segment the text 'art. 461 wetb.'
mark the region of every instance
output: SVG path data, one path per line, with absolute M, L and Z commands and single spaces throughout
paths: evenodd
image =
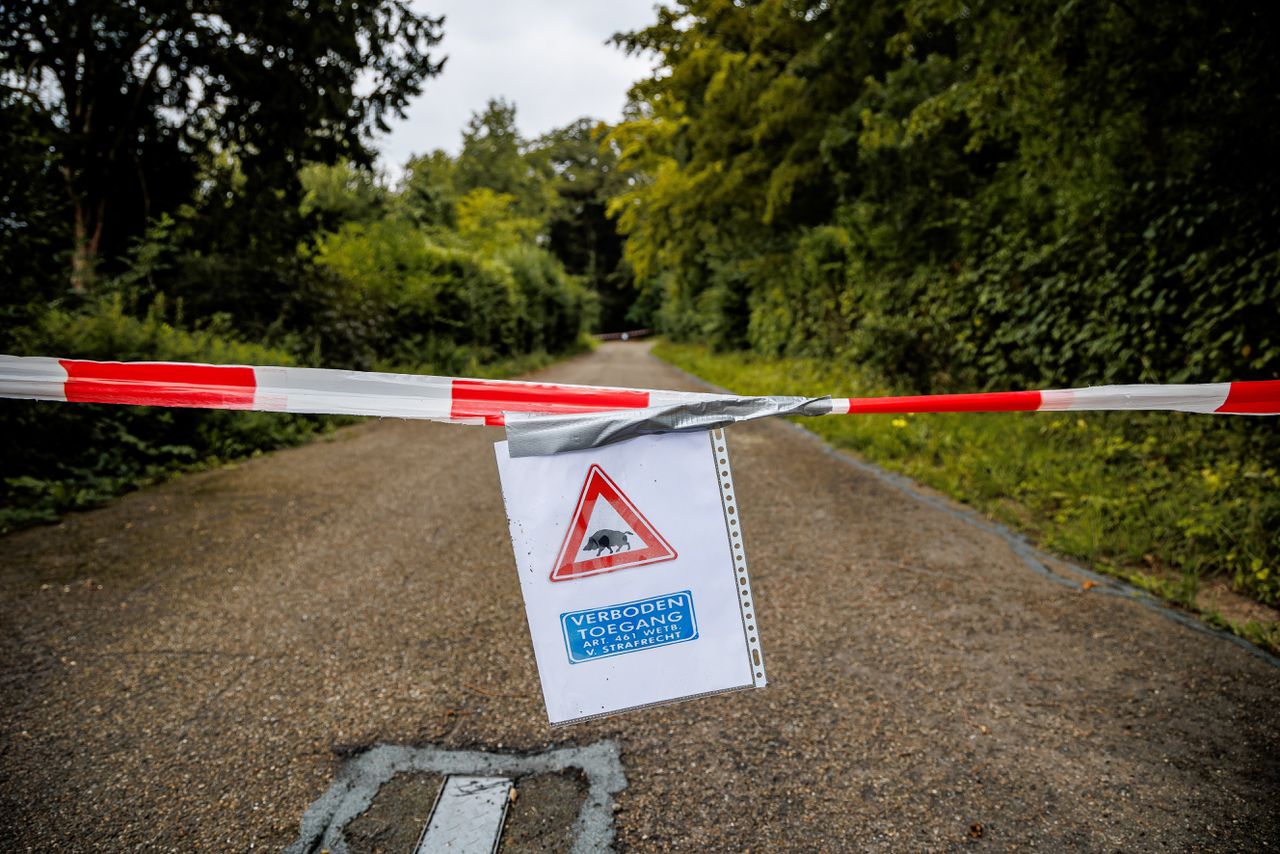
M 764 686 L 766 679 L 725 437 L 718 431 L 647 436 L 595 449 L 544 456 L 512 458 L 504 441 L 495 446 L 519 575 L 549 719 L 556 725 L 701 695 Z

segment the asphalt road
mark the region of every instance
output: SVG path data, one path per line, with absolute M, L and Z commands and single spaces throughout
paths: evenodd
M 629 786 L 617 796 L 617 847 L 622 850 L 861 850 L 1242 851 L 1280 848 L 1280 669 L 1228 641 L 1198 632 L 1132 601 L 1066 587 L 1029 570 L 1004 540 L 911 497 L 826 452 L 821 444 L 785 423 L 759 423 L 730 430 L 730 443 L 770 686 L 553 730 L 546 726 L 492 456 L 497 429 L 386 421 L 359 425 L 323 441 L 135 493 L 105 508 L 0 541 L 0 850 L 278 850 L 296 839 L 304 810 L 328 788 L 342 760 L 378 743 L 532 752 L 554 744 L 617 741 Z M 638 344 L 613 344 L 539 375 L 560 381 L 693 389 Z

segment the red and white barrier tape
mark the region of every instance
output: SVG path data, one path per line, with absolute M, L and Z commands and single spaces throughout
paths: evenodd
M 1076 389 L 838 399 L 833 400 L 833 414 L 955 412 L 1080 411 L 1125 410 L 1176 411 L 1210 414 L 1280 414 L 1280 380 L 1192 384 L 1154 384 L 1101 386 Z
M 319 414 L 345 414 L 437 420 L 457 423 L 502 425 L 504 412 L 565 414 L 641 408 L 727 398 L 723 395 L 400 374 L 284 367 L 227 366 L 189 363 L 147 362 L 107 362 L 0 355 L 0 397 L 71 402 L 251 410 Z
M 395 417 L 496 425 L 504 424 L 503 413 L 564 414 L 632 410 L 695 402 L 737 400 L 736 396 L 652 390 L 284 367 L 225 366 L 187 363 L 141 362 L 124 363 L 0 355 L 0 397 L 57 401 Z M 1280 380 L 1247 382 L 1164 385 L 1121 385 L 1059 390 L 832 399 L 830 414 L 1124 410 L 1154 410 L 1234 414 L 1280 414 Z

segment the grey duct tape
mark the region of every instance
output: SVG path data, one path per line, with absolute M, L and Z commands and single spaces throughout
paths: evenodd
M 772 416 L 804 415 L 809 416 L 829 414 L 833 408 L 829 397 L 813 398 L 773 396 L 716 399 L 633 410 L 623 410 L 563 415 L 537 415 L 525 413 L 509 413 L 505 415 L 509 452 L 512 457 L 540 456 L 598 447 L 646 435 L 710 430 L 741 422 Z

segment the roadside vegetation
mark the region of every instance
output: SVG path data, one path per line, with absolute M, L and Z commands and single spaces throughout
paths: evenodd
M 1280 164 L 1272 145 L 1280 115 L 1280 64 L 1272 60 L 1280 19 L 1250 4 L 1208 7 L 1188 0 L 980 3 L 940 0 L 816 3 L 691 0 L 663 7 L 652 27 L 617 37 L 622 47 L 657 58 L 654 75 L 634 85 L 629 117 L 609 133 L 625 167 L 645 176 L 612 199 L 629 259 L 660 328 L 674 339 L 775 356 L 820 358 L 874 373 L 888 385 L 920 392 L 1127 382 L 1195 382 L 1280 378 Z
M 655 72 L 634 86 L 628 118 L 609 132 L 623 168 L 644 176 L 611 200 L 641 297 L 668 343 L 659 350 L 678 365 L 738 392 L 852 394 L 963 392 L 1141 382 L 1206 382 L 1280 378 L 1280 164 L 1269 145 L 1280 118 L 1276 17 L 1253 6 L 1206 6 L 1185 0 L 988 3 L 912 0 L 854 3 L 689 1 L 664 4 L 651 26 L 615 38 L 624 49 L 656 58 Z M 1273 607 L 1280 599 L 1280 433 L 1276 419 L 1160 415 L 955 415 L 820 419 L 807 424 L 833 441 L 961 499 L 1035 536 L 1050 549 L 1091 562 L 1194 609 L 1220 587 Z M 1236 629 L 1275 648 L 1277 628 L 1243 621 Z
M 1227 588 L 1273 608 L 1280 604 L 1280 542 L 1275 521 L 1280 518 L 1280 470 L 1261 453 L 1266 447 L 1252 430 L 1241 430 L 1235 420 L 1176 413 L 941 414 L 847 416 L 797 419 L 803 426 L 842 448 L 945 493 L 1034 538 L 1041 546 L 1136 584 L 1272 651 L 1280 651 L 1280 625 L 1274 610 L 1256 609 L 1259 617 L 1228 619 L 1216 603 L 1212 587 Z M 705 346 L 662 342 L 653 351 L 662 359 L 736 393 L 853 396 L 894 393 L 851 370 L 816 359 L 764 357 L 745 353 L 712 353 Z
M 4 7 L 0 40 L 0 251 L 0 353 L 106 360 L 170 360 L 494 376 L 529 370 L 587 346 L 586 333 L 603 317 L 616 317 L 632 303 L 619 237 L 604 213 L 617 161 L 599 147 L 596 123 L 585 118 L 532 141 L 518 135 L 513 104 L 490 101 L 463 130 L 459 154 L 434 151 L 412 158 L 394 177 L 376 170 L 371 141 L 441 69 L 433 57 L 444 24 L 395 0 L 358 0 L 341 8 L 305 2 L 241 15 L 228 6 L 216 14 L 118 4 Z M 0 418 L 0 532 L 44 521 L 162 477 L 301 442 L 345 420 L 266 413 L 176 410 L 3 401 Z
M 622 245 L 604 215 L 603 197 L 589 210 L 575 196 L 607 175 L 592 123 L 585 120 L 535 141 L 522 140 L 516 132 L 514 107 L 496 100 L 475 116 L 456 158 L 440 151 L 411 160 L 397 183 L 346 160 L 306 164 L 291 178 L 297 202 L 277 228 L 296 237 L 289 245 L 267 232 L 249 241 L 248 258 L 204 235 L 210 207 L 249 205 L 235 190 L 225 198 L 198 198 L 150 221 L 118 259 L 101 259 L 82 288 L 70 288 L 63 268 L 27 272 L 28 292 L 10 292 L 6 312 L 13 322 L 1 334 L 4 353 L 110 360 L 160 360 L 320 367 L 474 376 L 510 376 L 583 349 L 607 299 L 615 312 L 630 281 L 616 272 Z M 63 511 L 93 506 L 115 494 L 174 474 L 298 443 L 351 418 L 237 412 L 8 402 L 0 410 L 0 427 L 19 440 L 0 449 L 0 532 L 55 518 Z M 603 227 L 616 242 L 613 254 L 575 255 L 581 232 Z M 227 157 L 207 181 L 236 188 L 238 163 Z M 254 255 L 254 240 L 270 243 L 267 256 Z M 561 258 L 551 234 L 559 234 L 567 249 Z

